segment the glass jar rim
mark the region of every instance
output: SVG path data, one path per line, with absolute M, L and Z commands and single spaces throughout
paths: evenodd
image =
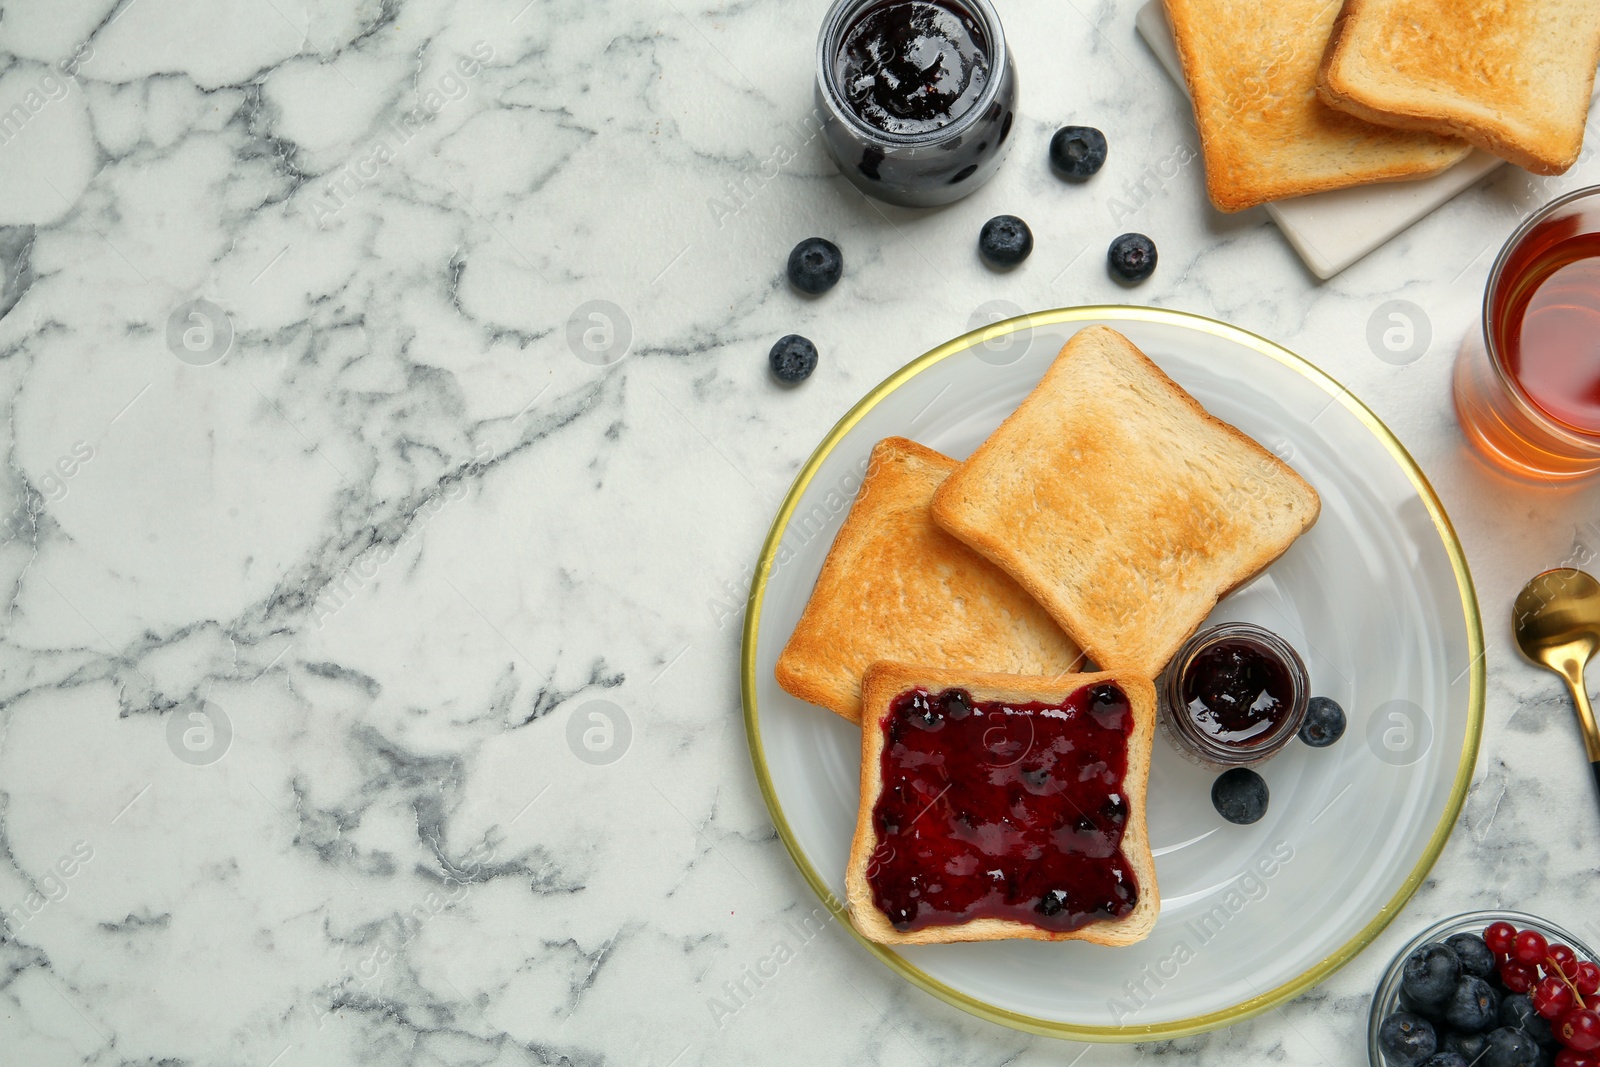
M 928 0 L 932 2 L 954 4 L 967 10 L 979 19 L 989 46 L 987 50 L 991 75 L 982 92 L 966 111 L 949 124 L 927 132 L 914 134 L 889 133 L 867 124 L 847 104 L 837 82 L 835 59 L 842 35 L 854 16 L 862 10 L 884 0 L 835 0 L 824 17 L 818 38 L 817 51 L 818 82 L 830 107 L 837 116 L 868 139 L 901 148 L 938 145 L 964 132 L 979 121 L 982 115 L 992 107 L 1002 87 L 1002 73 L 1009 62 L 1009 48 L 996 10 L 988 0 Z
M 1593 197 L 1600 203 L 1600 184 L 1575 189 L 1552 200 L 1524 218 L 1503 245 L 1491 267 L 1484 289 L 1480 327 L 1489 362 L 1503 388 L 1528 418 L 1547 432 L 1578 447 L 1591 449 L 1600 444 L 1600 433 L 1584 433 L 1556 419 L 1541 408 L 1507 369 L 1493 327 L 1495 299 L 1511 257 L 1535 228 L 1574 203 Z
M 1163 673 L 1159 690 L 1162 713 L 1168 717 L 1173 729 L 1198 756 L 1220 766 L 1245 766 L 1261 762 L 1284 748 L 1297 735 L 1304 720 L 1310 697 L 1309 675 L 1300 654 L 1280 635 L 1256 624 L 1241 621 L 1217 624 L 1197 632 L 1182 645 Z M 1292 691 L 1292 703 L 1289 713 L 1277 727 L 1253 743 L 1237 745 L 1218 743 L 1195 728 L 1191 717 L 1184 713 L 1180 691 L 1184 674 L 1195 658 L 1208 647 L 1229 639 L 1245 639 L 1264 646 L 1288 667 Z

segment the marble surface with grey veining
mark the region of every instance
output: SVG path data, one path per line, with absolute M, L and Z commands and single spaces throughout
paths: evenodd
M 1184 101 L 1133 32 L 1134 2 L 997 0 L 1015 48 L 1023 99 L 1011 157 L 996 180 L 958 205 L 924 214 L 873 205 L 845 184 L 805 126 L 821 0 L 11 0 L 0 11 L 0 558 L 0 1064 L 655 1064 L 1127 1064 L 1149 1056 L 1204 1063 L 1361 1064 L 1367 997 L 1383 961 L 1432 916 L 1511 904 L 1599 934 L 1600 820 L 1559 683 L 1517 660 L 1504 623 L 1512 594 L 1533 571 L 1600 553 L 1600 489 L 1524 489 L 1490 474 L 1466 452 L 1448 400 L 1452 356 L 1474 321 L 1492 254 L 1526 209 L 1600 174 L 1592 155 L 1563 179 L 1503 170 L 1330 282 L 1316 283 L 1260 211 L 1225 217 L 1208 209 Z M 1097 302 L 1145 303 L 1217 316 L 1290 346 L 1341 379 L 1390 424 L 1434 482 L 1463 539 L 1488 619 L 1488 702 L 1484 750 L 1466 809 L 1435 872 L 1380 941 L 1321 987 L 1253 1021 L 1173 1043 L 1092 1048 L 1014 1032 L 964 1014 L 897 979 L 829 921 L 777 840 L 746 755 L 738 691 L 739 618 L 756 549 L 799 464 L 850 403 L 911 357 L 967 329 L 978 306 L 997 299 L 1028 309 Z M 1063 185 L 1044 165 L 1048 134 L 1067 121 L 1101 126 L 1113 146 L 1105 171 L 1081 187 Z M 818 233 L 844 246 L 846 281 L 820 300 L 797 297 L 780 274 L 789 246 Z M 1007 211 L 1032 223 L 1038 247 L 1024 268 L 999 275 L 972 254 L 981 221 Z M 1109 238 L 1135 228 L 1156 238 L 1161 268 L 1136 290 L 1111 282 L 1102 263 Z M 1369 320 L 1394 298 L 1420 308 L 1427 338 L 1399 359 L 1368 344 Z M 788 331 L 815 339 L 822 364 L 799 389 L 781 389 L 766 371 L 766 348 Z M 785 945 L 776 976 L 728 993 Z

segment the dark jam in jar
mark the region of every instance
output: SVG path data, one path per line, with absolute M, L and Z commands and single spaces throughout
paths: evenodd
M 1133 870 L 1120 848 L 1130 811 L 1123 784 L 1134 721 L 1127 695 L 1113 684 L 1082 687 L 1060 704 L 975 701 L 961 688 L 932 693 L 919 687 L 899 695 L 878 724 L 885 734 L 880 764 L 882 791 L 872 811 L 878 845 L 866 868 L 875 902 L 899 931 L 987 918 L 1011 920 L 1058 932 L 1125 917 L 1138 903 L 1140 890 Z
M 980 22 L 970 13 L 955 3 L 937 3 L 926 0 L 890 0 L 865 8 L 846 29 L 837 56 L 837 78 L 849 107 L 865 123 L 888 134 L 914 136 L 932 132 L 962 117 L 981 96 L 991 74 L 988 47 Z
M 1225 639 L 1202 651 L 1191 660 L 1182 678 L 1182 701 L 1195 728 L 1214 741 L 1227 745 L 1251 745 L 1272 731 L 1289 716 L 1294 704 L 1294 688 L 1287 665 L 1279 658 L 1249 640 Z

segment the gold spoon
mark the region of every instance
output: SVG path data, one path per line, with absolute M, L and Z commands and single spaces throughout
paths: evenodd
M 1571 568 L 1559 568 L 1538 574 L 1526 584 L 1514 602 L 1512 623 L 1517 646 L 1528 659 L 1556 673 L 1566 681 L 1579 719 L 1587 755 L 1600 789 L 1600 734 L 1585 686 L 1584 667 L 1600 646 L 1600 582 L 1585 572 Z

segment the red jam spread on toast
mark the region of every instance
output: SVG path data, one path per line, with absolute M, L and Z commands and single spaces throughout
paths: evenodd
M 878 844 L 866 867 L 875 902 L 900 932 L 987 918 L 1010 920 L 1061 933 L 1128 916 L 1140 898 L 1135 873 L 1120 848 L 1130 808 L 1123 786 L 1134 716 L 1127 695 L 1113 683 L 1081 687 L 1060 704 L 976 701 L 963 689 L 912 689 L 896 697 L 879 724 L 885 735 L 880 762 L 882 790 L 872 812 Z
M 1288 666 L 1276 655 L 1254 641 L 1230 638 L 1220 641 L 1198 654 L 1189 664 L 1182 680 L 1181 698 L 1195 728 L 1213 740 L 1226 745 L 1250 745 L 1275 729 L 1291 712 L 1294 701 L 1294 688 Z

